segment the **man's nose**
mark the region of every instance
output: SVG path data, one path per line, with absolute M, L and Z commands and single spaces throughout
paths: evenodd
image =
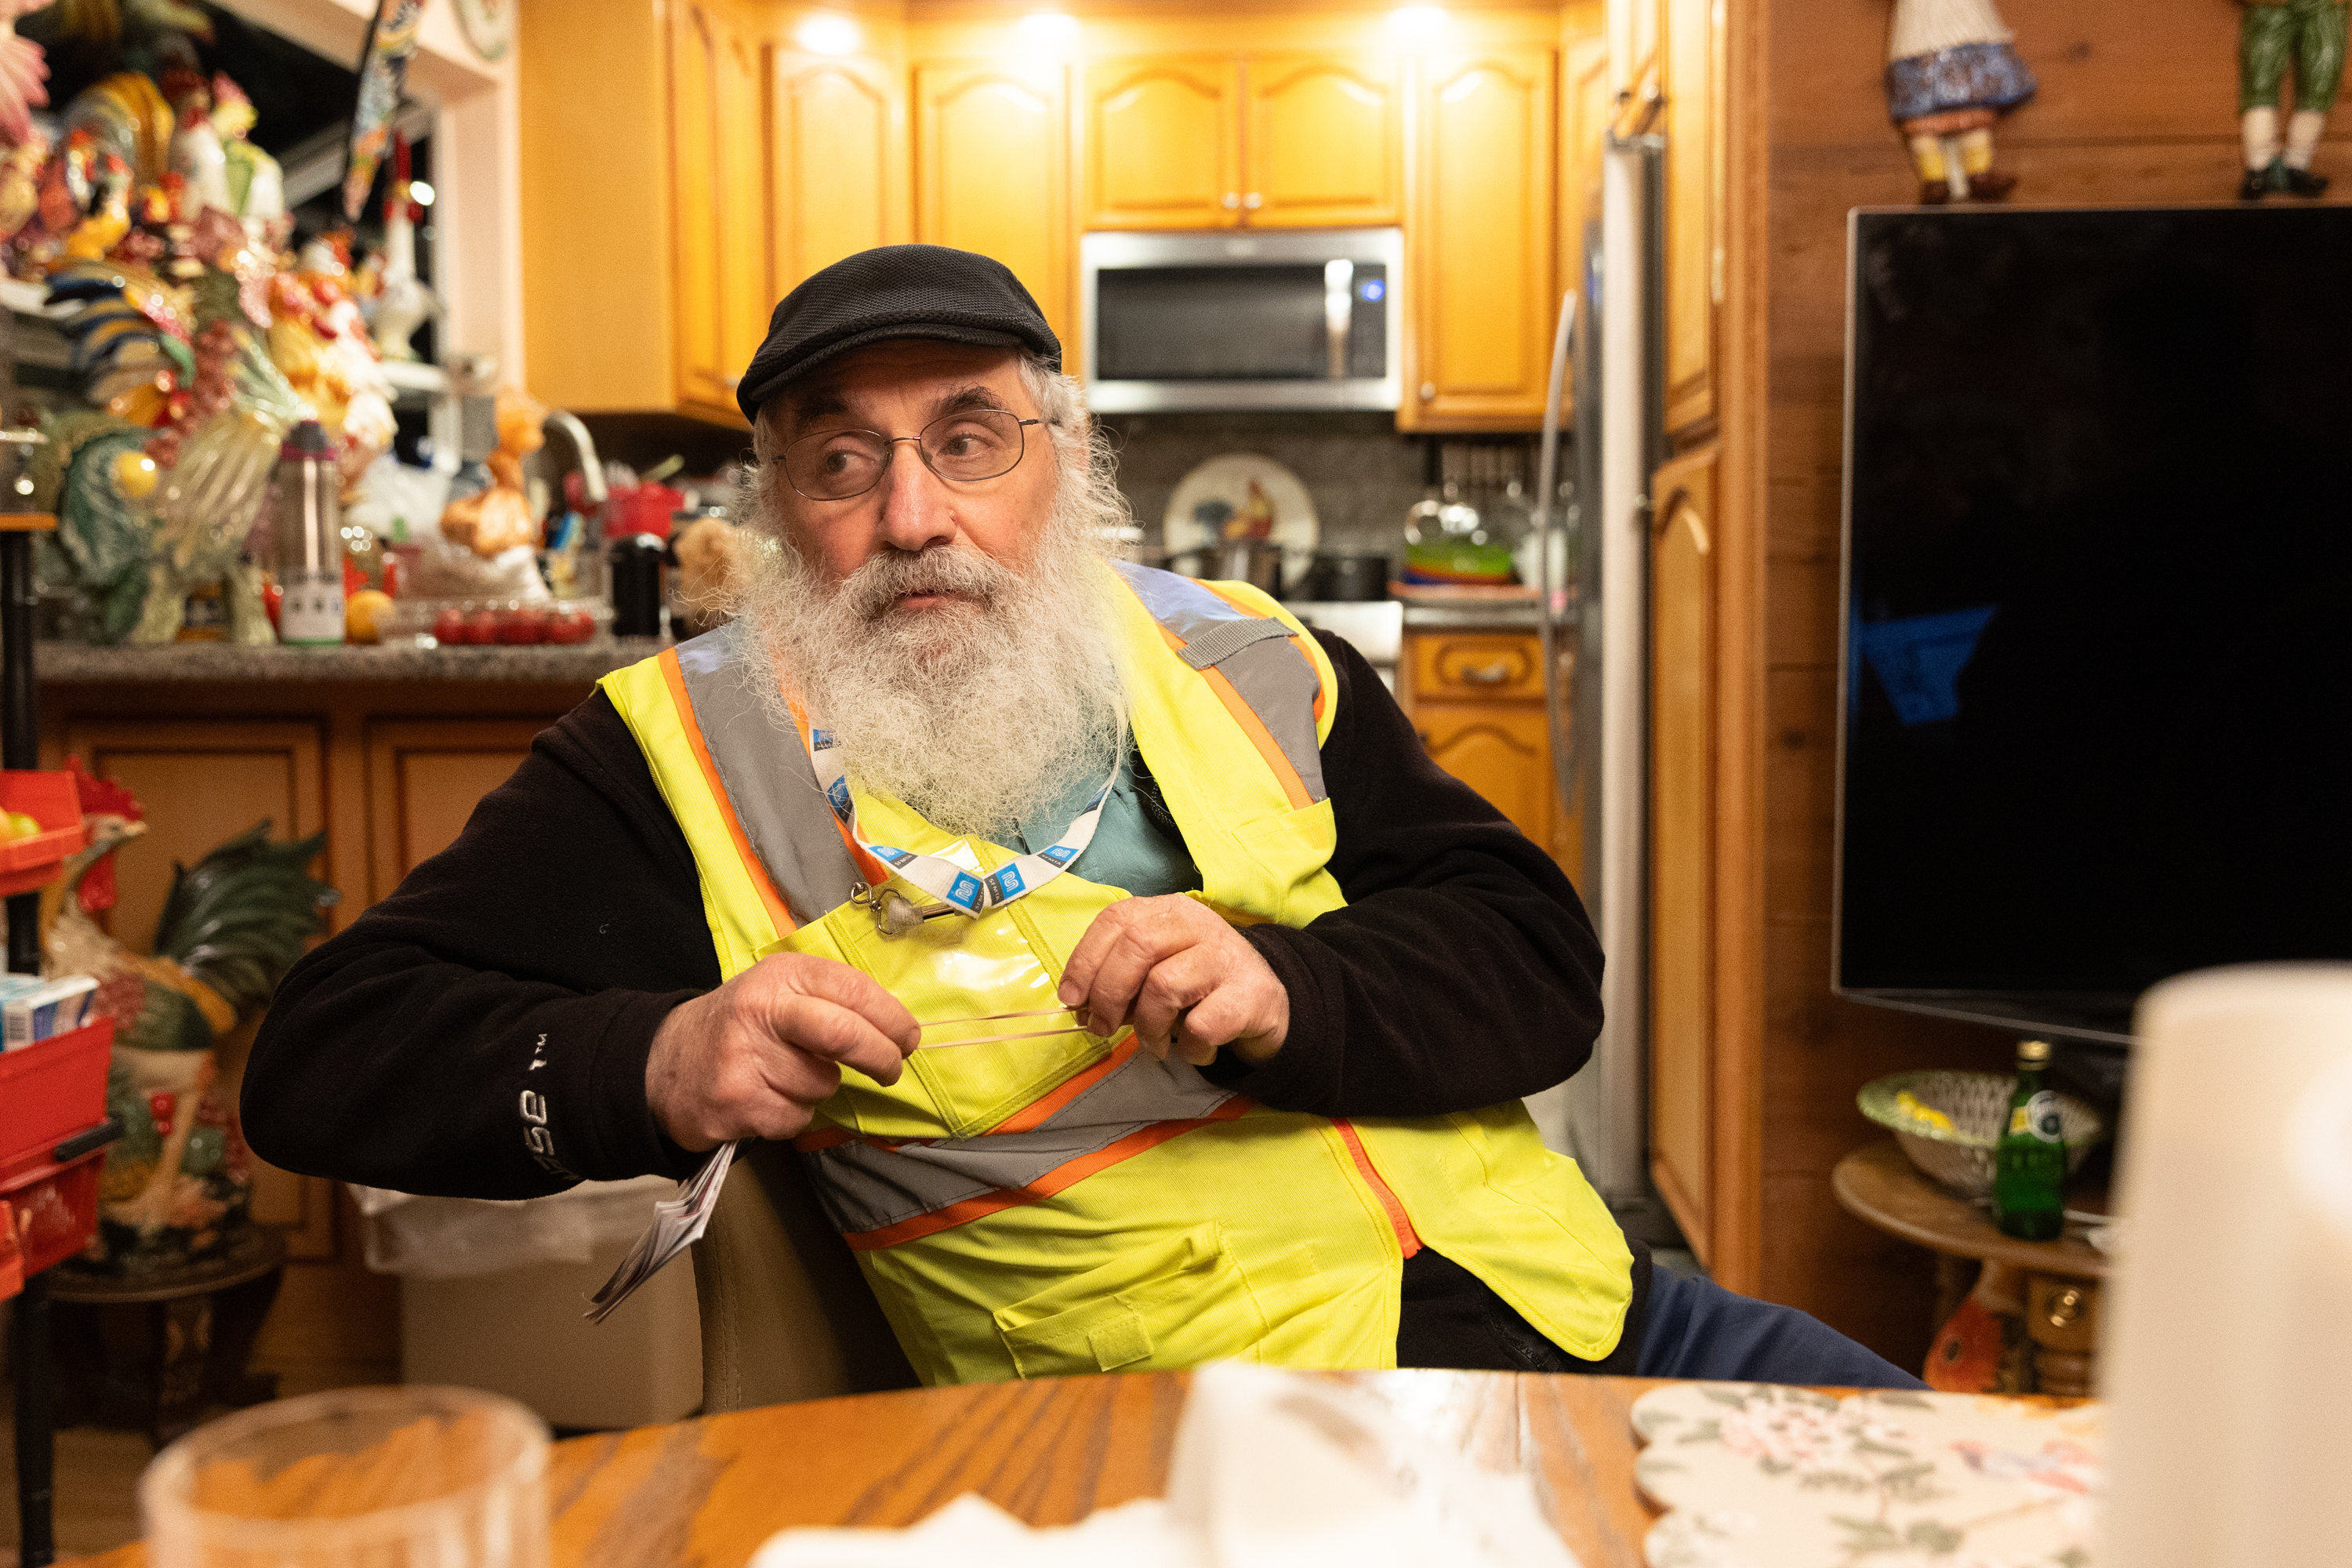
M 891 455 L 882 483 L 881 537 L 897 548 L 911 552 L 951 540 L 956 527 L 951 510 L 951 493 L 923 459 L 918 444 L 910 439 L 892 443 Z

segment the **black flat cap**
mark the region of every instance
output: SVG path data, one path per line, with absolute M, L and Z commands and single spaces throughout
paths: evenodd
M 845 258 L 801 282 L 776 306 L 764 341 L 738 384 L 738 404 L 748 419 L 757 420 L 761 405 L 782 388 L 839 355 L 877 342 L 900 339 L 928 339 L 1034 353 L 1057 371 L 1061 363 L 1061 346 L 1031 295 L 1008 268 L 989 257 L 942 247 L 912 244 L 871 248 Z

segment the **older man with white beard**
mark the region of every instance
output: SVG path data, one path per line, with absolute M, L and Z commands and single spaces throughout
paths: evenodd
M 407 1191 L 520 1198 L 589 1178 L 685 1173 L 730 1140 L 791 1140 L 918 1375 L 935 1383 L 1251 1359 L 1304 1366 L 1439 1365 L 1902 1384 L 1914 1381 L 1806 1317 L 1652 1270 L 1570 1162 L 1546 1151 L 1518 1100 L 1581 1066 L 1599 1025 L 1600 955 L 1576 895 L 1545 855 L 1430 760 L 1361 658 L 1242 584 L 1204 584 L 1106 559 L 1099 540 L 1126 510 L 1050 328 L 1006 268 L 969 253 L 910 245 L 850 257 L 788 295 L 740 386 L 758 461 L 743 503 L 762 546 L 731 625 L 610 677 L 478 811 L 459 840 L 289 976 L 247 1069 L 245 1122 L 256 1150 L 281 1165 Z

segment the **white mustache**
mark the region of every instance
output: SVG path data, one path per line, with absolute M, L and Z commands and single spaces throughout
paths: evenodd
M 873 557 L 843 580 L 839 591 L 847 605 L 864 620 L 877 619 L 902 596 L 921 593 L 968 596 L 988 605 L 1019 581 L 1015 574 L 982 554 L 941 544 L 915 553 L 891 549 Z

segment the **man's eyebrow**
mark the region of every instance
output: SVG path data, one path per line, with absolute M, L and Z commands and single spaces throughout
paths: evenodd
M 818 386 L 796 396 L 789 403 L 789 411 L 794 426 L 804 426 L 814 420 L 845 414 L 848 409 L 847 402 L 836 386 Z
M 982 384 L 971 384 L 945 395 L 934 405 L 934 416 L 976 409 L 986 409 L 1003 412 L 1006 410 L 1003 399 L 996 393 Z

